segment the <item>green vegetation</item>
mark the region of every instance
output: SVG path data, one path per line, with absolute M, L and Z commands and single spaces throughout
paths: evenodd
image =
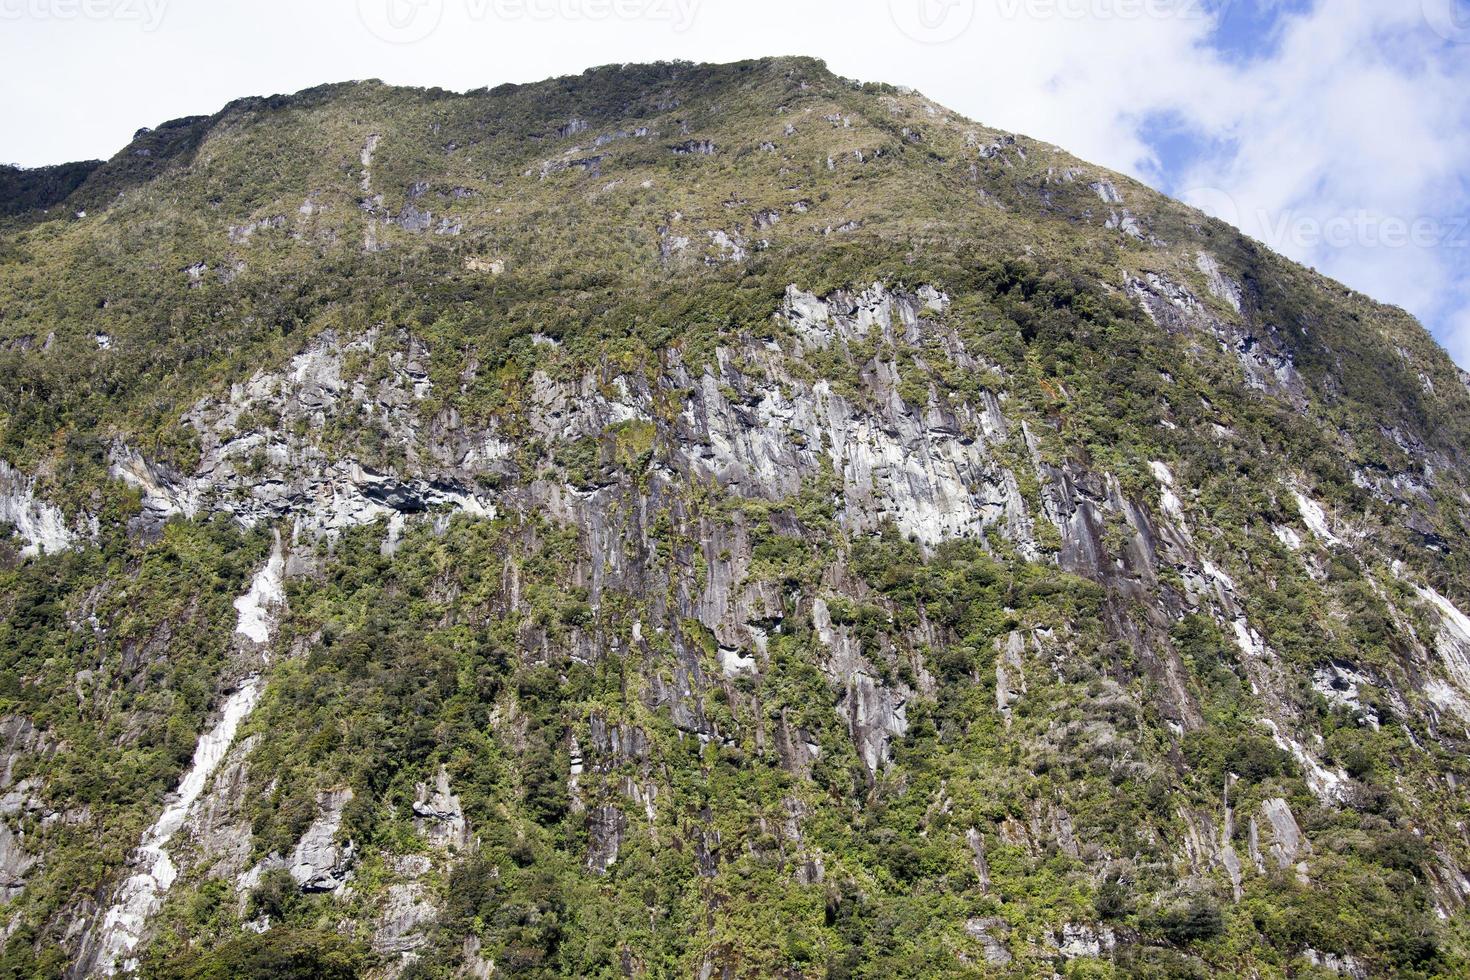
M 450 976 L 493 961 L 496 976 L 1310 976 L 1309 954 L 1352 958 L 1373 976 L 1460 977 L 1470 944 L 1453 870 L 1470 866 L 1467 739 L 1453 708 L 1424 696 L 1439 623 L 1412 583 L 1470 597 L 1464 556 L 1470 392 L 1417 324 L 1274 257 L 1219 224 L 1047 146 L 960 120 L 909 91 L 844 82 L 806 58 L 723 66 L 637 65 L 466 95 L 357 83 L 235 103 L 216 114 L 157 126 L 107 163 L 0 173 L 0 449 L 68 518 L 97 517 L 97 538 L 63 554 L 21 557 L 17 538 L 0 538 L 0 718 L 35 726 L 9 746 L 7 828 L 35 863 L 6 901 L 0 977 L 59 977 L 182 773 L 227 685 L 261 668 L 265 693 L 242 729 L 230 785 L 213 785 L 212 840 L 178 839 L 179 878 L 153 922 L 139 972 L 164 978 Z M 208 445 L 194 408 L 223 405 L 318 342 L 342 352 L 340 402 L 290 413 L 256 404 L 231 416 L 227 437 L 262 438 L 237 460 L 248 481 L 285 483 L 317 456 L 403 479 L 449 479 L 494 501 L 497 517 L 415 513 L 388 549 L 384 520 L 322 536 L 207 514 L 154 524 L 108 466 L 123 443 L 168 473 L 195 474 Z M 818 384 L 867 420 L 902 411 L 932 444 L 978 444 L 1015 482 L 1025 519 L 926 547 L 888 520 L 856 521 L 834 432 L 788 427 L 778 409 Z M 930 285 L 946 294 L 911 334 L 900 316 L 822 347 L 776 315 L 790 284 L 823 297 L 877 283 L 907 297 Z M 779 473 L 783 496 L 697 476 L 696 457 L 720 472 L 735 449 L 693 442 L 713 391 L 751 439 L 781 440 L 816 463 Z M 240 597 L 276 532 L 289 542 L 288 602 L 267 660 L 232 637 Z M 320 818 L 322 794 L 351 789 L 334 841 L 353 844 L 349 887 L 308 891 L 279 866 Z M 1138 303 L 1139 282 L 1186 286 L 1217 319 L 1212 330 Z M 469 835 L 445 844 L 421 810 L 441 771 L 462 808 Z M 1146 236 L 1109 229 L 1093 180 L 1115 181 Z M 1207 250 L 1245 293 L 1246 315 L 1209 293 L 1197 254 Z M 1344 544 L 1329 547 L 1308 528 L 1290 487 L 1327 507 Z M 567 421 L 594 398 L 642 405 L 578 429 Z M 1284 732 L 1343 783 L 1328 799 Z M 1303 840 L 1289 855 L 1265 814 L 1288 810 Z M 1352 694 L 1313 689 L 1316 672 L 1351 667 Z M 1266 382 L 1246 375 L 1250 351 L 1279 358 Z M 1153 460 L 1167 463 L 1179 512 L 1164 504 Z M 673 152 L 707 139 L 714 154 Z
M 230 940 L 211 952 L 186 956 L 154 967 L 151 975 L 165 980 L 357 980 L 369 959 L 349 941 L 329 933 L 303 932 L 277 928 L 263 935 L 248 933 Z

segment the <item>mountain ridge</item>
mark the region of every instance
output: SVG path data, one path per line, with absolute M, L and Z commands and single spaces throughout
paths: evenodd
M 329 976 L 682 975 L 1456 976 L 1465 965 L 1470 645 L 1470 578 L 1460 544 L 1470 526 L 1470 388 L 1415 321 L 1272 254 L 1221 223 L 1048 145 L 969 122 L 904 88 L 848 82 L 799 57 L 724 65 L 615 66 L 534 84 L 458 94 L 351 82 L 251 100 L 144 132 L 61 202 L 0 225 L 0 422 L 0 675 L 0 847 L 6 975 L 271 976 L 292 962 Z

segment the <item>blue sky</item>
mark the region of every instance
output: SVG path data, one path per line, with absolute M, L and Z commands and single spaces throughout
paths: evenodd
M 1470 4 L 1462 0 L 1405 0 L 1386 4 L 1341 0 L 1333 4 L 1285 0 L 1228 3 L 1199 42 L 1226 85 L 1247 95 L 1230 118 L 1221 119 L 1175 105 L 1141 115 L 1138 130 L 1147 152 L 1126 167 L 1159 188 L 1215 212 L 1276 249 L 1385 301 L 1399 303 L 1419 316 L 1463 366 L 1470 363 L 1470 69 Z
M 140 127 L 182 115 L 211 112 L 238 96 L 292 91 L 326 81 L 374 77 L 397 83 L 464 89 L 579 71 L 593 64 L 677 58 L 722 61 L 771 54 L 815 54 L 846 76 L 906 84 L 981 122 L 1045 139 L 1089 160 L 1121 170 L 1221 217 L 1290 257 L 1417 315 L 1463 366 L 1470 358 L 1470 0 L 312 0 L 0 0 L 0 160 L 33 165 L 112 154 Z

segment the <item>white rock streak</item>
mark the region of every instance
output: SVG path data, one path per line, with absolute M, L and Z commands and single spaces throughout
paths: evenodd
M 1174 478 L 1168 466 L 1161 461 L 1154 461 L 1149 464 L 1154 476 L 1161 486 L 1161 508 L 1165 516 L 1178 523 L 1181 533 L 1186 529 L 1186 519 L 1181 500 L 1174 489 Z
M 1324 508 L 1298 490 L 1294 490 L 1293 493 L 1303 520 L 1315 536 L 1327 545 L 1339 545 L 1344 542 L 1332 532 L 1328 516 Z
M 1271 719 L 1263 719 L 1261 723 L 1268 729 L 1275 744 L 1293 757 L 1302 770 L 1309 788 L 1318 798 L 1330 804 L 1342 803 L 1348 779 L 1345 773 L 1327 769 L 1299 742 L 1283 734 L 1279 726 Z
M 1292 551 L 1301 551 L 1303 544 L 1301 537 L 1294 529 L 1281 525 L 1273 525 L 1272 531 L 1285 547 Z
M 1242 653 L 1253 694 L 1262 694 L 1255 667 L 1272 663 L 1276 658 L 1259 631 L 1252 626 L 1242 611 L 1236 584 L 1229 575 L 1206 559 L 1200 558 L 1200 575 L 1186 585 L 1195 598 L 1205 598 L 1207 594 L 1200 586 L 1208 584 L 1221 608 L 1216 614 L 1216 620 L 1229 626 L 1236 644 Z M 1323 801 L 1335 804 L 1343 799 L 1347 781 L 1346 773 L 1325 768 L 1304 745 L 1285 734 L 1274 719 L 1261 719 L 1277 746 L 1291 755 L 1301 768 L 1310 790 Z M 1181 503 L 1174 490 L 1175 480 L 1166 463 L 1152 462 L 1149 467 L 1161 487 L 1161 508 L 1166 516 L 1177 523 L 1179 532 L 1188 540 L 1189 534 Z M 1302 515 L 1323 540 L 1339 541 L 1326 530 L 1326 519 L 1318 506 L 1312 514 L 1321 521 L 1323 530 L 1318 531 L 1308 511 L 1315 505 L 1298 493 Z
M 221 707 L 219 721 L 200 738 L 190 766 L 157 821 L 144 834 L 132 860 L 136 870 L 121 886 L 112 905 L 102 919 L 93 973 L 108 976 L 136 971 L 137 961 L 134 954 L 153 915 L 159 910 L 178 873 L 168 851 L 168 845 L 189 817 L 190 812 L 228 752 L 243 721 L 252 713 L 264 686 L 261 676 L 253 674 L 228 696 Z M 277 611 L 283 603 L 285 561 L 280 537 L 277 533 L 271 556 L 253 578 L 250 589 L 233 603 L 239 614 L 236 634 L 257 645 L 268 644 L 275 628 Z
M 1242 312 L 1242 300 L 1240 288 L 1223 274 L 1215 258 L 1207 252 L 1201 251 L 1197 253 L 1196 268 L 1205 275 L 1209 291 L 1217 298 L 1225 302 L 1237 313 Z
M 34 481 L 0 459 L 0 523 L 11 524 L 17 534 L 28 543 L 20 551 L 22 556 L 34 556 L 42 552 L 53 554 L 66 550 L 76 543 L 77 535 L 67 525 L 63 511 L 35 495 Z
M 719 659 L 723 674 L 728 677 L 735 677 L 745 673 L 753 672 L 757 669 L 758 664 L 755 658 L 743 655 L 739 650 L 721 647 L 718 651 Z
M 1465 697 L 1470 694 L 1470 618 L 1447 598 L 1432 588 L 1415 586 L 1420 597 L 1434 606 L 1441 619 L 1440 630 L 1434 643 L 1451 683 L 1433 682 L 1425 687 L 1426 694 L 1437 704 L 1470 719 L 1470 704 Z
M 132 972 L 138 965 L 132 955 L 141 939 L 148 920 L 161 907 L 164 897 L 176 878 L 177 871 L 167 851 L 170 840 L 183 825 L 192 805 L 199 797 L 233 741 L 240 724 L 254 708 L 262 687 L 259 675 L 249 677 L 224 703 L 220 720 L 200 739 L 190 767 L 158 821 L 145 833 L 133 859 L 138 870 L 121 886 L 116 902 L 105 914 L 99 946 L 98 972 L 109 977 L 119 971 Z
M 238 623 L 236 633 L 245 636 L 254 643 L 263 645 L 268 643 L 275 624 L 275 612 L 284 602 L 284 574 L 285 564 L 279 532 L 277 532 L 272 553 L 266 563 L 256 574 L 247 593 L 235 600 L 234 606 L 238 612 Z

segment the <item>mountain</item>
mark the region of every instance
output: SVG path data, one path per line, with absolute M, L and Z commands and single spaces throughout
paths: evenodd
M 301 977 L 1455 977 L 1470 971 L 1470 565 L 1470 386 L 1413 319 L 1291 263 L 1202 214 L 1045 144 L 970 122 L 906 89 L 841 80 L 809 58 L 721 65 L 655 64 L 462 94 L 354 82 L 235 104 L 142 132 L 111 161 L 0 174 L 0 851 L 0 977 Z

